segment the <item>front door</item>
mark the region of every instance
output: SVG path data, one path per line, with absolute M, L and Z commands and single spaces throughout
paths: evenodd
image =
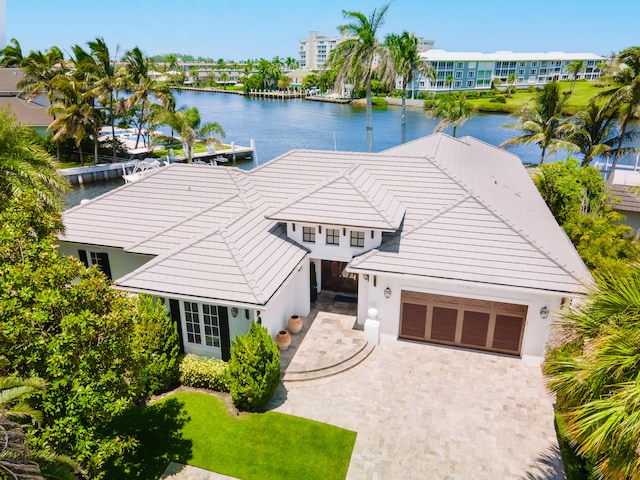
M 321 289 L 335 292 L 351 294 L 357 294 L 358 286 L 358 279 L 357 274 L 347 273 L 345 269 L 348 264 L 347 262 L 343 262 L 322 260 L 321 283 Z

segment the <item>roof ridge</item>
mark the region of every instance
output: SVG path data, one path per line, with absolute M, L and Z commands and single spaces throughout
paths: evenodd
M 260 197 L 258 192 L 248 175 L 243 171 L 237 168 L 227 168 L 228 174 L 230 178 L 242 194 L 240 198 L 245 207 L 249 209 L 253 209 L 257 207 L 257 202 L 249 201 L 246 194 L 253 193 Z
M 240 272 L 245 280 L 247 285 L 251 291 L 257 303 L 264 304 L 264 295 L 260 291 L 257 283 L 254 277 L 251 273 L 240 252 L 233 241 L 231 239 L 227 228 L 223 228 L 219 233 L 222 240 L 232 256 Z
M 345 175 L 345 179 L 356 189 L 368 203 L 388 224 L 389 228 L 393 228 L 393 218 L 385 209 L 379 208 L 381 207 L 369 193 L 369 191 L 362 189 L 353 176 L 353 173 L 357 170 L 362 170 L 364 176 L 374 182 L 374 184 L 385 194 L 382 196 L 390 196 L 392 200 L 397 202 L 401 207 L 405 207 L 388 189 L 373 176 L 360 164 L 358 163 L 353 165 Z
M 421 221 L 415 225 L 412 229 L 402 232 L 400 236 L 394 237 L 392 241 L 382 244 L 378 247 L 353 257 L 354 260 L 358 258 L 358 261 L 370 258 L 380 252 L 380 247 L 394 245 L 398 245 L 402 239 L 411 234 L 426 224 L 431 222 L 440 216 L 472 197 L 467 191 L 462 198 L 457 199 L 442 207 L 431 215 L 426 217 Z
M 128 246 L 123 250 L 126 251 L 130 250 L 138 246 L 159 235 L 167 232 L 172 229 L 185 223 L 203 214 L 212 209 L 216 208 L 224 203 L 228 202 L 238 195 L 238 193 L 233 193 L 221 200 L 202 209 L 195 212 L 191 215 L 168 226 L 167 227 L 148 236 L 136 243 Z
M 277 214 L 283 210 L 327 186 L 336 181 L 340 178 L 345 176 L 348 171 L 358 164 L 345 168 L 347 169 L 342 170 L 337 174 L 323 181 L 319 182 L 304 190 L 294 197 L 286 200 L 272 211 L 267 214 L 267 218 Z
M 490 203 L 473 193 L 471 195 L 475 200 L 486 208 L 490 212 L 499 219 L 512 230 L 528 242 L 535 249 L 567 273 L 578 282 L 583 282 L 583 278 L 579 277 L 577 273 L 567 264 L 563 262 L 546 249 L 531 237 L 528 233 L 502 214 Z

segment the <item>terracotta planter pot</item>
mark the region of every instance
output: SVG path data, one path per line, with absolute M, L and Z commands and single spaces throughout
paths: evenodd
M 276 336 L 276 343 L 279 349 L 279 350 L 283 351 L 287 350 L 291 342 L 291 337 L 288 331 L 286 330 L 280 330 Z
M 288 330 L 289 330 L 291 334 L 298 334 L 301 330 L 303 325 L 302 318 L 297 315 L 293 315 L 289 318 L 288 323 Z

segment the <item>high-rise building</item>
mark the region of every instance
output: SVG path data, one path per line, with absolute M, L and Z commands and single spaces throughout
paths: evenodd
M 308 70 L 321 70 L 326 63 L 332 50 L 334 50 L 338 44 L 352 37 L 344 36 L 330 37 L 322 36 L 316 31 L 310 31 L 308 39 L 299 41 L 299 64 L 300 68 Z M 422 38 L 418 38 L 418 48 L 420 52 L 424 52 L 430 49 L 434 48 L 434 41 Z

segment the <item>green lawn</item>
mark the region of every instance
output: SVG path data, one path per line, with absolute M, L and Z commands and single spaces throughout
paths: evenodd
M 537 92 L 530 92 L 526 90 L 522 90 L 512 95 L 512 97 L 506 99 L 508 103 L 504 104 L 489 102 L 490 98 L 467 99 L 467 103 L 472 109 L 485 112 L 501 112 L 508 113 L 515 112 L 524 105 L 530 102 Z M 587 106 L 592 97 L 606 90 L 606 88 L 596 86 L 597 82 L 583 81 L 577 81 L 574 90 L 567 102 L 568 110 L 572 113 Z M 560 84 L 563 92 L 570 92 L 572 82 L 563 80 Z M 504 85 L 500 89 L 502 90 L 506 89 Z
M 129 434 L 139 439 L 140 447 L 127 457 L 122 457 L 109 467 L 106 478 L 121 478 L 145 480 L 156 480 L 171 460 L 247 480 L 291 479 L 320 480 L 345 479 L 357 433 L 333 426 L 297 417 L 271 412 L 256 414 L 231 415 L 222 401 L 214 396 L 196 392 L 179 392 L 146 407 L 138 407 L 111 425 L 110 433 L 125 437 Z

